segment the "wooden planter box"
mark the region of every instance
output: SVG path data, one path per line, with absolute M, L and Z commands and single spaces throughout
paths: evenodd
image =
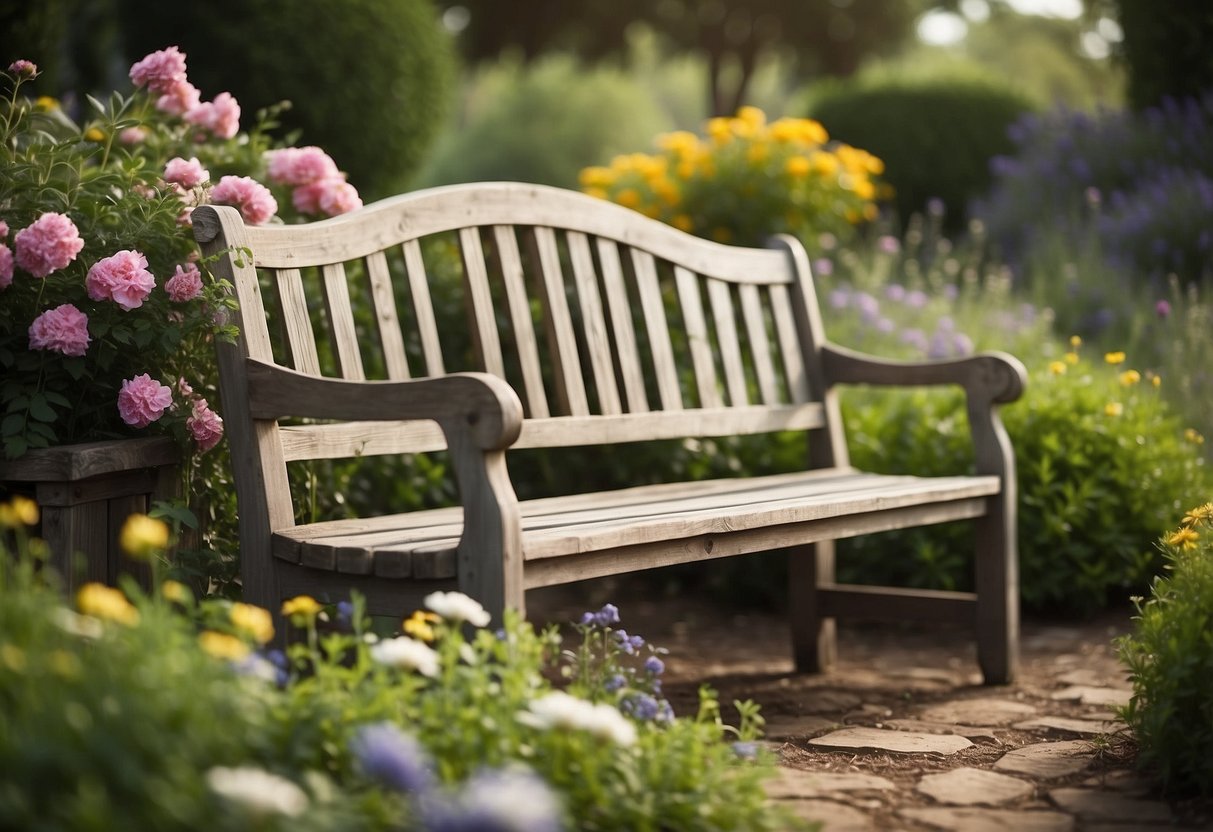
M 61 574 L 65 590 L 72 592 L 86 582 L 114 583 L 120 573 L 130 574 L 146 583 L 148 567 L 124 557 L 117 540 L 123 524 L 131 514 L 148 512 L 152 501 L 173 499 L 178 489 L 180 449 L 168 436 L 112 440 L 33 450 L 15 461 L 0 461 L 0 491 L 30 496 L 38 503 L 41 513 L 39 535 L 50 545 L 50 564 Z

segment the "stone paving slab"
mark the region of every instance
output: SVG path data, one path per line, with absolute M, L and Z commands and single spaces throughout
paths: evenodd
M 1008 752 L 994 764 L 995 769 L 1023 774 L 1042 779 L 1053 779 L 1081 772 L 1091 764 L 1095 748 L 1087 741 L 1075 740 L 1032 744 Z
M 1020 730 L 1054 730 L 1085 735 L 1095 735 L 1112 734 L 1126 728 L 1125 723 L 1114 720 L 1105 720 L 1079 719 L 1057 716 L 1045 716 L 1015 724 L 1013 727 Z
M 809 740 L 810 745 L 831 748 L 858 750 L 878 750 L 907 753 L 950 755 L 973 745 L 968 739 L 959 736 L 931 734 L 927 733 L 856 727 L 844 729 Z
M 909 808 L 899 811 L 898 816 L 949 832 L 1071 832 L 1076 827 L 1073 816 L 1053 811 L 1025 811 L 989 809 Z
M 771 739 L 786 739 L 808 737 L 840 726 L 839 721 L 815 715 L 793 716 L 781 716 L 771 717 L 764 726 L 764 734 Z
M 924 776 L 915 788 L 940 803 L 963 806 L 981 805 L 996 806 L 1025 798 L 1033 794 L 1035 790 L 1034 785 L 1021 779 L 984 770 L 962 767 L 944 773 Z
M 920 715 L 924 721 L 963 724 L 982 727 L 1000 727 L 1036 714 L 1036 708 L 1030 705 L 1003 699 L 987 698 L 975 698 L 950 701 L 923 709 Z
M 789 801 L 788 806 L 796 816 L 805 820 L 821 823 L 821 832 L 877 832 L 874 823 L 866 813 L 849 805 L 829 800 L 810 799 Z
M 1086 705 L 1118 707 L 1128 705 L 1131 697 L 1131 691 L 1116 688 L 1102 687 L 1094 687 L 1082 685 L 1073 685 L 1052 694 L 1052 699 L 1078 701 Z
M 818 772 L 783 768 L 766 786 L 768 796 L 774 799 L 804 799 L 837 796 L 841 793 L 896 790 L 896 784 L 886 778 L 860 772 Z
M 1138 825 L 1168 823 L 1172 816 L 1168 805 L 1159 801 L 1135 798 L 1111 791 L 1096 789 L 1063 788 L 1050 791 L 1048 796 L 1060 808 L 1085 820 L 1102 821 Z
M 976 726 L 924 721 L 915 719 L 893 719 L 886 722 L 884 726 L 897 730 L 922 732 L 936 734 L 954 734 L 973 740 L 981 739 L 986 740 L 993 740 L 997 738 L 990 728 Z

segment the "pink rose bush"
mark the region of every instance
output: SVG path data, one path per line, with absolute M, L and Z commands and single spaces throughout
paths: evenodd
M 230 288 L 200 265 L 189 225 L 193 208 L 204 204 L 231 205 L 252 225 L 343 213 L 361 207 L 361 198 L 331 157 L 318 147 L 282 147 L 268 135 L 270 112 L 243 129 L 240 103 L 227 91 L 208 98 L 189 80 L 186 54 L 171 45 L 137 60 L 128 70 L 134 93 L 106 104 L 102 95 L 83 103 L 77 122 L 26 90 L 37 83 L 38 67 L 26 60 L 13 61 L 1 74 L 0 171 L 17 171 L 0 203 L 0 379 L 0 436 L 6 457 L 16 458 L 33 448 L 99 439 L 148 430 L 172 433 L 198 453 L 213 449 L 223 435 L 222 419 L 210 403 L 215 401 L 214 341 L 232 337 Z

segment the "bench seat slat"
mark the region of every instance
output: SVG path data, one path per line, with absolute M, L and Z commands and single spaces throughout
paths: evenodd
M 550 498 L 522 503 L 524 558 L 529 562 L 636 546 L 675 545 L 683 539 L 804 526 L 821 521 L 842 522 L 852 535 L 868 531 L 887 512 L 929 512 L 944 520 L 980 515 L 984 498 L 999 492 L 997 477 L 971 476 L 927 478 L 846 472 L 821 477 L 817 472 L 769 477 L 646 486 L 593 495 Z M 449 577 L 429 560 L 452 559 L 462 528 L 460 509 L 445 509 L 367 520 L 337 521 L 283 530 L 273 537 L 276 556 L 321 568 L 360 574 L 379 573 L 374 564 L 377 549 L 390 550 L 398 561 L 404 552 L 411 552 L 411 570 L 423 569 L 434 577 Z

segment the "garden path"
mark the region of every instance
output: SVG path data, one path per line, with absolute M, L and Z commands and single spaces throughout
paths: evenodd
M 952 629 L 853 625 L 840 629 L 838 667 L 824 676 L 797 674 L 791 663 L 784 619 L 778 614 L 733 611 L 701 599 L 657 597 L 651 585 L 603 580 L 529 594 L 530 618 L 564 623 L 610 600 L 620 608 L 623 628 L 667 649 L 666 692 L 678 715 L 695 710 L 699 685 L 710 684 L 722 703 L 753 698 L 766 718 L 766 743 L 780 756 L 780 774 L 769 786 L 772 799 L 784 801 L 800 816 L 824 822 L 823 832 L 1012 832 L 1147 832 L 1169 828 L 1213 830 L 1213 801 L 1163 802 L 1133 770 L 1134 744 L 1113 711 L 1129 699 L 1130 688 L 1112 642 L 1131 627 L 1127 609 L 1079 623 L 1029 619 L 1023 624 L 1021 677 L 1013 686 L 982 687 L 969 633 Z

